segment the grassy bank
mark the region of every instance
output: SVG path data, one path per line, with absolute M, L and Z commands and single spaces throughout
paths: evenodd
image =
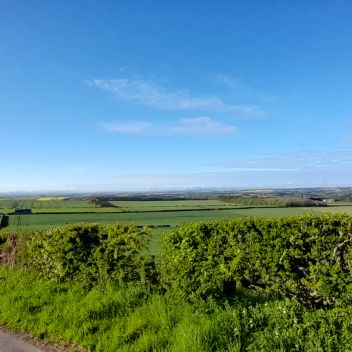
M 79 285 L 71 283 L 58 283 L 37 278 L 36 274 L 19 270 L 11 270 L 0 267 L 0 323 L 10 328 L 30 331 L 35 337 L 58 341 L 68 341 L 79 344 L 88 350 L 105 351 L 173 351 L 177 352 L 204 351 L 349 351 L 352 344 L 352 334 L 351 307 L 311 311 L 305 309 L 290 301 L 240 292 L 232 303 L 201 302 L 196 304 L 175 301 L 167 295 L 159 293 L 147 293 L 137 286 L 130 286 L 122 289 L 110 286 L 102 288 L 96 287 L 89 291 L 83 290 Z

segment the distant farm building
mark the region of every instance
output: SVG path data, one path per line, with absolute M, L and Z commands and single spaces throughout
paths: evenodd
M 5 227 L 8 226 L 9 222 L 9 216 L 6 214 L 0 214 L 0 229 Z
M 28 215 L 32 214 L 32 210 L 30 209 L 15 209 L 14 214 L 17 215 Z

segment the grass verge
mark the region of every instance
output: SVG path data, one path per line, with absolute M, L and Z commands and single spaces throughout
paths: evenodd
M 110 286 L 102 288 L 96 287 L 89 291 L 83 290 L 77 283 L 60 283 L 41 279 L 34 273 L 0 267 L 0 323 L 11 329 L 18 329 L 30 332 L 32 336 L 50 341 L 70 342 L 81 345 L 86 349 L 106 352 L 129 351 L 169 351 L 173 352 L 224 351 L 351 351 L 352 341 L 352 307 L 338 308 L 327 310 L 309 311 L 290 301 L 244 292 L 239 292 L 237 297 L 230 303 L 202 302 L 195 304 L 175 301 L 166 294 L 154 293 L 146 293 L 140 286 L 133 285 L 122 288 Z

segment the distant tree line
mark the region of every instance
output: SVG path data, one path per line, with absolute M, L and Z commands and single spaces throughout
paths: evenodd
M 219 200 L 242 205 L 247 205 L 254 206 L 258 205 L 262 206 L 285 207 L 302 207 L 323 206 L 327 206 L 326 202 L 318 200 L 314 200 L 309 198 L 283 197 L 235 197 L 223 196 L 218 198 Z

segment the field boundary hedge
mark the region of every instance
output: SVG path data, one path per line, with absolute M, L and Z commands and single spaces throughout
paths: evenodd
M 156 283 L 157 276 L 154 257 L 147 251 L 150 239 L 150 231 L 147 227 L 140 228 L 133 224 L 125 225 L 114 224 L 106 226 L 101 226 L 97 224 L 89 224 L 80 223 L 60 227 L 44 231 L 35 231 L 31 233 L 12 234 L 3 239 L 0 249 L 0 262 L 8 266 L 11 258 L 11 266 L 15 266 L 36 271 L 43 277 L 57 281 L 79 281 L 89 288 L 97 284 L 105 285 L 109 283 L 122 284 L 130 282 L 138 282 L 146 288 Z
M 292 298 L 301 303 L 312 307 L 329 306 L 352 302 L 352 215 L 330 214 L 318 216 L 310 215 L 280 218 L 237 218 L 231 221 L 213 222 L 200 222 L 189 225 L 184 225 L 166 235 L 162 244 L 162 283 L 175 295 L 183 299 L 194 300 L 212 298 L 219 299 L 235 295 L 237 286 L 272 292 Z

